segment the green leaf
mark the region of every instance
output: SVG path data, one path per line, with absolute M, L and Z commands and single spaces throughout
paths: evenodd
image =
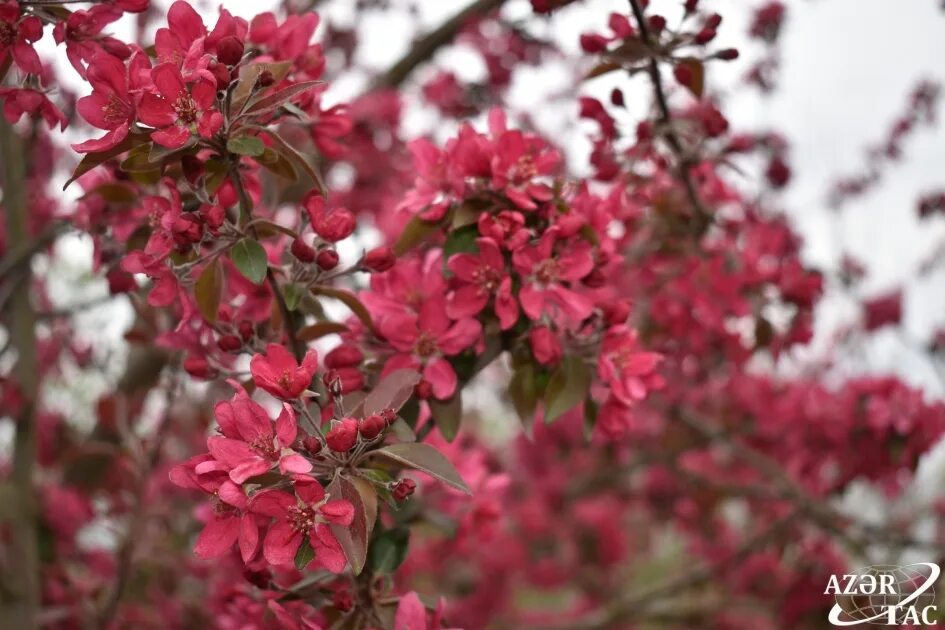
M 399 411 L 412 396 L 415 386 L 422 376 L 415 370 L 409 369 L 398 369 L 385 376 L 372 390 L 365 398 L 362 404 L 355 408 L 354 415 L 358 417 L 362 417 L 376 413 L 388 408 Z
M 282 152 L 274 149 L 270 147 L 266 147 L 262 155 L 257 158 L 257 161 L 269 171 L 279 176 L 294 182 L 298 180 L 298 174 L 290 159 Z
M 428 401 L 432 416 L 441 434 L 448 442 L 452 442 L 458 434 L 462 419 L 462 400 L 461 391 L 457 390 L 451 398 L 445 401 L 441 401 L 431 398 Z
M 298 570 L 302 570 L 315 558 L 315 552 L 311 546 L 307 538 L 304 538 L 297 552 L 294 559 L 295 565 Z
M 309 90 L 324 82 L 322 81 L 305 81 L 293 85 L 258 99 L 250 103 L 245 111 L 246 114 L 257 115 L 269 112 L 288 102 L 293 98 Z
M 294 283 L 288 283 L 283 286 L 283 293 L 286 305 L 289 311 L 295 311 L 305 291 L 304 286 Z
M 232 153 L 253 157 L 260 156 L 264 153 L 266 147 L 260 138 L 255 136 L 243 135 L 228 139 L 226 146 L 227 150 Z
M 313 182 L 319 189 L 322 195 L 327 195 L 327 188 L 321 175 L 317 168 L 310 163 L 307 158 L 291 145 L 280 135 L 271 129 L 263 127 L 252 126 L 266 132 L 277 146 L 285 155 L 291 161 L 310 177 Z
M 447 238 L 443 248 L 443 260 L 445 265 L 450 256 L 459 253 L 473 253 L 478 251 L 476 240 L 479 236 L 477 225 L 469 225 L 452 231 Z
M 552 422 L 584 400 L 589 392 L 591 377 L 590 370 L 580 357 L 564 357 L 561 363 L 552 374 L 544 395 L 544 416 L 546 424 Z
M 410 530 L 406 527 L 400 526 L 385 531 L 374 538 L 371 543 L 368 561 L 374 573 L 393 573 L 403 562 L 406 557 L 409 544 Z
M 256 241 L 248 238 L 244 238 L 236 243 L 231 249 L 229 253 L 230 258 L 240 273 L 254 284 L 261 284 L 266 277 L 268 266 L 268 260 L 264 248 Z
M 287 61 L 268 63 L 257 63 L 243 68 L 241 75 L 232 93 L 231 100 L 231 111 L 238 113 L 242 111 L 256 86 L 259 75 L 268 70 L 273 76 L 274 84 L 277 84 L 283 80 L 291 68 L 293 62 Z
M 205 266 L 195 284 L 195 299 L 198 309 L 208 323 L 216 322 L 223 291 L 223 270 L 219 258 L 215 259 Z
M 150 138 L 148 133 L 139 134 L 135 133 L 129 133 L 123 141 L 114 147 L 105 151 L 89 153 L 87 152 L 75 169 L 72 175 L 64 185 L 63 190 L 82 175 L 99 165 L 145 142 L 148 142 Z
M 366 564 L 368 540 L 370 533 L 369 527 L 373 527 L 373 519 L 369 522 L 369 511 L 363 500 L 358 487 L 346 475 L 337 475 L 327 487 L 327 491 L 333 500 L 343 499 L 348 501 L 354 506 L 354 518 L 350 526 L 330 525 L 332 531 L 342 547 L 354 573 L 359 575 Z M 376 520 L 376 494 L 373 494 L 373 516 Z
M 337 299 L 345 304 L 369 329 L 374 330 L 374 325 L 370 314 L 366 308 L 354 294 L 349 291 L 325 285 L 318 285 L 311 287 L 311 292 L 316 295 L 321 295 Z
M 527 435 L 531 436 L 539 395 L 539 390 L 535 372 L 535 365 L 530 362 L 521 365 L 516 368 L 509 383 L 508 392 L 516 412 L 522 423 Z
M 439 225 L 435 222 L 426 221 L 415 215 L 405 226 L 401 234 L 393 246 L 394 253 L 400 256 L 413 249 L 438 231 Z
M 405 466 L 428 474 L 452 487 L 470 495 L 472 494 L 470 490 L 452 464 L 443 454 L 431 445 L 424 443 L 401 443 L 386 446 L 370 453 L 387 458 Z

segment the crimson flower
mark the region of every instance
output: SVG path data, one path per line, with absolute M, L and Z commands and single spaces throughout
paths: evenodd
M 92 93 L 78 100 L 77 109 L 84 119 L 92 125 L 108 132 L 100 138 L 72 145 L 73 149 L 81 153 L 106 151 L 120 144 L 128 134 L 135 115 L 135 108 L 131 93 L 132 87 L 130 77 L 136 76 L 137 71 L 146 69 L 149 62 L 143 54 L 134 54 L 127 69 L 122 61 L 106 52 L 94 55 L 86 71 L 87 78 L 93 88 Z
M 146 92 L 142 98 L 138 111 L 139 121 L 155 128 L 150 137 L 157 143 L 169 148 L 178 148 L 186 144 L 194 132 L 206 138 L 213 136 L 223 124 L 223 116 L 213 108 L 216 97 L 216 87 L 212 82 L 202 76 L 195 81 L 189 90 L 178 67 L 172 63 L 163 63 L 152 70 L 151 77 L 157 92 Z
M 247 512 L 248 500 L 244 492 L 237 484 L 227 480 L 221 484 L 216 493 L 217 497 L 212 518 L 208 521 L 195 542 L 194 551 L 197 556 L 207 559 L 221 556 L 230 550 L 234 543 L 238 543 L 243 561 L 248 563 L 258 554 L 260 539 L 260 529 L 257 515 Z
M 516 270 L 523 278 L 523 285 L 518 298 L 527 317 L 538 320 L 549 306 L 554 307 L 572 324 L 578 324 L 593 312 L 593 302 L 588 298 L 564 286 L 563 282 L 575 282 L 589 274 L 595 265 L 588 244 L 581 242 L 570 245 L 562 252 L 557 254 L 553 251 L 558 235 L 557 229 L 553 227 L 546 231 L 537 245 L 527 245 L 513 251 L 513 263 Z
M 12 53 L 12 59 L 23 72 L 37 75 L 42 72 L 42 65 L 39 57 L 31 44 L 42 37 L 42 24 L 39 18 L 34 16 L 22 17 L 19 2 L 5 2 L 0 5 L 0 59 L 5 59 L 8 53 Z
M 86 78 L 86 63 L 92 60 L 98 53 L 109 53 L 123 59 L 127 58 L 131 53 L 131 48 L 114 37 L 103 35 L 102 30 L 109 24 L 119 19 L 123 12 L 116 7 L 107 5 L 96 5 L 87 10 L 75 10 L 64 20 L 56 23 L 53 34 L 57 43 L 66 43 L 66 56 L 81 77 Z
M 511 279 L 506 271 L 504 258 L 496 242 L 488 238 L 480 238 L 476 240 L 479 250 L 478 254 L 462 253 L 452 256 L 446 264 L 449 269 L 463 285 L 450 295 L 447 304 L 447 313 L 450 318 L 457 319 L 476 316 L 486 307 L 491 296 L 495 294 L 495 310 L 499 318 L 501 327 L 504 331 L 514 325 L 518 318 L 518 307 L 511 291 Z
M 257 354 L 252 358 L 250 368 L 255 384 L 277 398 L 285 400 L 292 400 L 298 398 L 310 385 L 318 365 L 316 350 L 309 350 L 300 365 L 288 350 L 279 344 L 268 344 L 265 354 Z
M 66 117 L 58 107 L 50 101 L 46 95 L 38 90 L 14 88 L 0 88 L 0 96 L 3 100 L 3 112 L 5 117 L 11 124 L 17 122 L 24 113 L 34 116 L 41 116 L 47 124 L 50 129 L 54 129 L 58 124 L 63 131 L 68 121 Z
M 207 445 L 213 460 L 197 465 L 196 472 L 201 474 L 214 470 L 226 470 L 233 482 L 242 483 L 251 477 L 266 473 L 277 464 L 281 473 L 306 473 L 312 469 L 311 463 L 291 449 L 297 435 L 297 423 L 294 411 L 287 403 L 274 424 L 263 407 L 241 392 L 236 395 L 232 401 L 224 401 L 215 406 L 215 413 L 223 435 L 208 438 Z
M 328 524 L 348 526 L 352 523 L 354 516 L 353 504 L 345 500 L 328 501 L 323 488 L 316 480 L 306 483 L 296 481 L 295 486 L 296 495 L 280 490 L 265 490 L 254 496 L 250 503 L 250 508 L 253 512 L 276 519 L 267 532 L 263 545 L 263 555 L 269 564 L 278 565 L 292 564 L 303 541 L 307 538 L 315 554 L 315 560 L 331 572 L 340 573 L 346 565 L 346 558 L 343 550 Z
M 662 386 L 664 380 L 655 370 L 662 358 L 660 354 L 640 350 L 635 332 L 624 325 L 612 326 L 605 334 L 598 362 L 598 375 L 605 384 L 609 386 L 612 396 L 625 405 L 630 405 L 646 397 L 647 391 Z
M 431 386 L 434 397 L 441 400 L 449 399 L 456 389 L 457 376 L 451 365 L 444 357 L 455 355 L 475 344 L 481 333 L 481 325 L 476 319 L 464 318 L 454 322 L 448 317 L 444 298 L 434 297 L 423 304 L 418 315 L 400 313 L 381 320 L 380 325 L 381 331 L 398 353 L 388 359 L 383 370 L 385 374 L 401 368 L 411 369 L 422 372 L 424 378 Z

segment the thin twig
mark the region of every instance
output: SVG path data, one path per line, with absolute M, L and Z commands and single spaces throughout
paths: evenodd
M 159 463 L 164 442 L 171 424 L 170 417 L 174 400 L 178 398 L 181 380 L 173 373 L 165 390 L 165 407 L 154 433 L 151 446 L 139 472 L 133 492 L 132 511 L 128 527 L 117 553 L 117 567 L 114 584 L 109 596 L 102 608 L 99 618 L 100 627 L 107 628 L 113 619 L 132 575 L 135 545 L 139 537 L 147 512 L 147 504 L 146 497 L 149 478 Z
M 776 521 L 757 535 L 750 539 L 722 560 L 712 563 L 708 563 L 648 588 L 633 592 L 624 597 L 615 599 L 605 608 L 597 611 L 581 619 L 545 626 L 540 630 L 557 630 L 567 628 L 574 630 L 595 630 L 609 627 L 618 622 L 624 622 L 643 616 L 646 610 L 660 599 L 669 596 L 678 596 L 691 589 L 712 581 L 719 573 L 727 568 L 740 564 L 745 558 L 760 550 L 775 538 L 796 519 L 797 514 L 791 514 Z
M 292 351 L 297 361 L 301 362 L 305 356 L 306 350 L 305 344 L 298 339 L 294 325 L 291 312 L 288 308 L 287 304 L 272 270 L 268 265 L 267 260 L 266 278 L 279 307 L 283 321 L 283 325 L 287 333 Z M 232 177 L 238 193 L 241 210 L 241 214 L 245 214 L 247 217 L 251 216 L 251 204 L 237 167 L 233 167 L 232 172 Z M 258 241 L 258 234 L 255 226 L 251 226 L 250 231 Z
M 686 193 L 695 213 L 700 233 L 704 231 L 712 221 L 712 214 L 708 211 L 700 198 L 691 176 L 691 169 L 695 164 L 692 156 L 687 153 L 682 142 L 673 125 L 673 120 L 666 95 L 663 86 L 661 72 L 657 61 L 652 55 L 649 59 L 647 70 L 652 82 L 655 99 L 659 112 L 660 121 L 666 139 L 677 160 L 677 175 L 685 187 Z M 628 0 L 638 25 L 641 36 L 645 44 L 652 48 L 656 43 L 649 30 L 645 16 L 638 0 Z

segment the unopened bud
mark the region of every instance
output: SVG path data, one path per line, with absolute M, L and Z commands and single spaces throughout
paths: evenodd
M 383 272 L 389 270 L 395 264 L 395 256 L 391 248 L 386 246 L 382 246 L 371 250 L 365 254 L 361 263 L 362 267 L 375 272 Z
M 304 242 L 301 237 L 297 237 L 292 243 L 290 250 L 293 256 L 300 261 L 304 263 L 310 263 L 314 261 L 316 257 L 316 250 L 312 247 Z

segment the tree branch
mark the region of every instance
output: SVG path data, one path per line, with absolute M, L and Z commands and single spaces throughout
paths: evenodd
M 500 7 L 506 0 L 476 0 L 437 28 L 416 41 L 408 52 L 384 73 L 376 78 L 372 84 L 371 91 L 382 89 L 393 89 L 401 85 L 418 66 L 432 57 L 438 49 L 450 43 L 462 27 L 471 19 L 483 16 Z
M 650 56 L 647 70 L 653 86 L 654 95 L 665 137 L 677 161 L 677 174 L 685 189 L 697 221 L 697 227 L 700 234 L 708 227 L 712 220 L 712 214 L 707 210 L 700 197 L 691 176 L 691 168 L 695 165 L 692 157 L 688 155 L 680 138 L 673 126 L 672 116 L 663 86 L 661 72 L 656 59 Z M 652 48 L 655 44 L 650 32 L 642 9 L 638 0 L 628 0 L 637 23 L 642 39 L 647 46 Z
M 16 502 L 10 513 L 12 540 L 8 548 L 10 561 L 4 585 L 9 595 L 0 615 L 9 627 L 29 629 L 36 627 L 40 605 L 40 564 L 37 533 L 37 508 L 33 478 L 37 447 L 35 421 L 35 413 L 38 405 L 39 371 L 35 332 L 35 315 L 30 298 L 30 265 L 23 265 L 23 278 L 11 291 L 9 321 L 4 322 L 17 354 L 13 376 L 21 391 L 24 402 L 16 418 L 16 431 L 14 439 L 12 472 L 10 478 Z M 24 243 L 29 239 L 27 220 L 29 210 L 26 198 L 26 179 L 24 145 L 14 128 L 0 116 L 0 155 L 3 165 L 3 205 L 6 217 L 7 238 L 9 243 Z

